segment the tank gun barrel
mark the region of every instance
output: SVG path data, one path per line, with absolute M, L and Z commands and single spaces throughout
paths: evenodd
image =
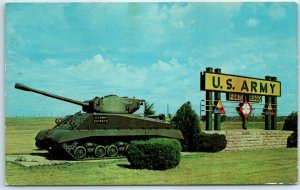
M 110 113 L 127 114 L 131 114 L 138 110 L 144 101 L 144 100 L 140 99 L 124 97 L 120 97 L 116 95 L 110 95 L 102 97 L 96 97 L 90 100 L 83 101 L 79 101 L 68 98 L 50 93 L 32 88 L 22 84 L 16 82 L 15 87 L 15 88 L 20 90 L 33 92 L 39 94 L 52 98 L 60 100 L 74 104 L 82 106 L 82 110 L 85 112 L 90 113 Z
M 85 107 L 85 106 L 89 106 L 89 104 L 88 103 L 79 101 L 64 97 L 60 96 L 50 93 L 43 91 L 28 87 L 28 86 L 18 83 L 16 83 L 15 86 L 15 88 L 21 90 L 25 91 L 29 91 L 46 96 L 57 99 L 71 103 Z

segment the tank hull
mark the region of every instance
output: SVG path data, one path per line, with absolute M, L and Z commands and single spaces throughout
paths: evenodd
M 36 137 L 36 146 L 41 149 L 46 149 L 55 156 L 58 155 L 63 155 L 64 158 L 70 157 L 68 158 L 79 160 L 96 159 L 100 159 L 104 157 L 115 157 L 125 155 L 128 143 L 133 140 L 143 140 L 151 138 L 159 137 L 174 138 L 180 140 L 184 139 L 183 138 L 181 131 L 175 128 L 172 124 L 165 122 L 134 115 L 118 114 L 107 114 L 101 113 L 97 114 L 81 113 L 76 115 L 67 122 L 62 125 L 59 125 L 49 130 L 43 130 L 38 133 Z

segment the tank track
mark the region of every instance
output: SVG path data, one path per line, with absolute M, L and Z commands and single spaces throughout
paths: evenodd
M 85 160 L 108 159 L 106 158 L 120 158 L 125 156 L 128 145 L 128 143 L 122 142 L 117 142 L 109 144 L 101 144 L 92 142 L 88 142 L 82 143 L 75 141 L 71 142 L 65 143 L 60 144 L 61 150 L 68 155 L 72 159 L 80 161 Z

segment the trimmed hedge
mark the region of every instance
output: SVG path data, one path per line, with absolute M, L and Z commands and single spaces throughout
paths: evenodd
M 297 147 L 298 140 L 298 136 L 297 132 L 294 132 L 288 137 L 287 142 L 287 146 L 288 148 Z
M 129 162 L 133 168 L 139 169 L 162 170 L 170 169 L 175 167 L 179 164 L 181 155 L 181 146 L 178 140 L 174 139 L 160 138 L 154 138 L 144 141 L 132 141 L 128 147 L 126 156 Z
M 193 143 L 191 149 L 192 151 L 199 152 L 215 152 L 220 151 L 226 148 L 227 144 L 226 136 L 222 134 L 216 134 L 218 133 L 211 134 L 207 134 L 202 132 L 200 133 L 195 135 L 193 139 Z
M 298 116 L 297 112 L 292 112 L 291 114 L 287 116 L 287 119 L 286 117 L 283 127 L 282 131 L 283 130 L 288 130 L 296 132 L 298 131 L 297 124 L 298 120 Z

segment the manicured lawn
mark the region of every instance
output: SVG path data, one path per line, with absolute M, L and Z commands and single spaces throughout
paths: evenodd
M 89 163 L 82 163 L 44 166 L 24 167 L 14 163 L 7 163 L 6 168 L 6 183 L 13 185 L 123 185 L 146 184 L 257 184 L 276 183 L 293 184 L 297 182 L 297 149 L 285 149 L 262 150 L 231 152 L 207 153 L 194 153 L 190 155 L 183 156 L 180 164 L 176 168 L 164 171 L 156 171 L 129 169 L 127 159 L 115 160 L 108 160 Z
M 51 128 L 55 126 L 55 118 L 6 118 L 5 139 L 5 144 L 6 142 L 5 148 L 6 154 L 13 154 L 30 153 L 35 152 L 36 147 L 35 146 L 35 137 L 38 132 L 43 129 L 47 129 Z

